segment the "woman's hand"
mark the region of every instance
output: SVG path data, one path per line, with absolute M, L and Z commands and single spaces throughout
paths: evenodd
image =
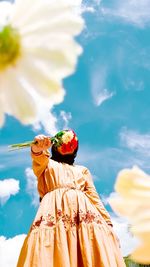
M 44 135 L 38 135 L 36 136 L 35 136 L 34 140 L 36 143 L 37 144 L 33 144 L 31 147 L 32 152 L 35 153 L 39 153 L 43 151 L 43 150 L 47 150 L 51 145 L 51 143 L 50 138 Z

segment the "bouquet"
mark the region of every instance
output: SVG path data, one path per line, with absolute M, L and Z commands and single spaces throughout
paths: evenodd
M 49 138 L 52 144 L 53 145 L 57 148 L 58 146 L 60 149 L 60 151 L 62 154 L 73 153 L 73 152 L 78 146 L 78 139 L 74 131 L 70 130 L 63 130 L 59 132 L 54 136 Z M 35 140 L 31 141 L 28 141 L 23 143 L 13 144 L 9 146 L 9 150 L 12 151 L 24 148 L 31 147 L 32 145 L 37 143 L 37 141 L 33 141 Z

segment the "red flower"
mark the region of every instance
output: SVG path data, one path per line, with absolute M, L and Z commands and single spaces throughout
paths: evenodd
M 78 140 L 76 134 L 72 131 L 73 132 L 73 136 L 72 140 L 67 143 L 62 143 L 59 147 L 60 151 L 59 149 L 60 153 L 65 154 L 72 154 L 77 147 L 78 145 Z

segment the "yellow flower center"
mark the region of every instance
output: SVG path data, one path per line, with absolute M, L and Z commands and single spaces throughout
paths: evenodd
M 3 30 L 0 30 L 0 71 L 4 70 L 7 67 L 14 64 L 17 60 L 21 53 L 21 47 L 20 36 L 17 30 L 11 26 L 10 25 L 6 25 L 6 26 L 1 29 Z

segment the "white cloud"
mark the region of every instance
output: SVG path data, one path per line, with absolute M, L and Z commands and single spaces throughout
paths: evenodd
M 84 13 L 86 13 L 84 12 L 88 13 L 86 12 L 93 13 L 95 12 L 95 8 L 92 6 L 83 5 L 81 10 L 83 14 Z
M 0 181 L 0 203 L 3 205 L 7 202 L 11 195 L 15 195 L 19 192 L 20 188 L 19 185 L 19 181 L 15 179 L 11 178 L 7 179 L 5 179 Z
M 102 14 L 106 16 L 119 18 L 128 23 L 130 23 L 135 25 L 139 27 L 143 27 L 148 24 L 150 23 L 150 5 L 149 0 L 128 0 L 124 1 L 116 0 L 111 2 L 113 2 L 113 3 L 112 7 L 101 7 L 101 10 Z
M 120 136 L 121 144 L 132 150 L 147 155 L 145 156 L 150 155 L 150 133 L 145 134 L 141 134 L 138 132 L 133 130 L 129 130 L 126 128 L 122 128 L 120 134 Z
M 96 67 L 93 71 L 91 79 L 91 88 L 92 92 L 93 100 L 96 106 L 100 106 L 103 102 L 113 97 L 115 93 L 106 88 L 106 84 L 108 72 L 106 68 L 104 67 Z
M 38 131 L 43 129 L 46 134 L 51 135 L 51 136 L 55 134 L 61 129 L 67 128 L 68 126 L 68 124 L 72 117 L 70 112 L 60 111 L 60 115 L 56 116 L 52 110 L 52 109 L 46 107 L 43 105 L 45 104 L 40 101 L 39 102 L 39 114 L 38 116 L 39 120 L 35 123 L 34 123 L 33 127 L 35 131 L 39 130 Z
M 52 135 L 56 133 L 57 131 L 56 122 L 57 124 L 57 117 L 53 114 L 51 109 L 44 105 L 44 103 L 39 100 L 39 109 L 38 120 L 35 124 L 34 122 L 33 128 L 36 130 L 42 130 L 40 129 L 44 128 L 45 133 L 48 134 Z
M 24 240 L 26 236 L 27 235 L 21 234 L 23 235 L 18 235 L 12 238 L 7 239 L 3 236 L 0 236 L 0 266 L 3 267 L 16 267 L 17 263 L 17 262 L 22 245 Z
M 41 111 L 39 115 L 39 121 L 37 121 L 33 126 L 35 131 L 39 130 L 37 131 L 44 129 L 44 132 L 49 135 L 52 136 L 58 132 L 59 130 L 63 129 L 67 129 L 69 123 L 72 118 L 72 116 L 70 112 L 66 112 L 63 110 L 59 112 L 61 113 L 57 116 L 50 110 L 46 109 L 46 108 L 41 106 Z
M 99 106 L 105 101 L 109 99 L 110 97 L 111 99 L 114 94 L 113 92 L 108 92 L 108 90 L 107 89 L 103 89 L 97 96 L 95 100 L 96 105 Z
M 30 164 L 29 149 L 20 149 L 16 154 L 16 151 L 9 151 L 8 146 L 3 146 L 1 147 L 0 148 L 0 158 L 1 160 L 0 165 L 0 169 L 2 169 L 4 171 L 15 167 L 16 169 L 16 166 L 19 166 L 22 168 L 24 166 Z M 23 142 L 26 140 L 22 140 Z M 7 144 L 10 145 L 10 144 L 11 143 Z M 9 165 L 8 163 L 9 161 Z M 17 162 L 17 165 L 16 164 Z
M 96 10 L 97 6 L 99 6 L 101 2 L 101 0 L 91 0 L 89 4 L 89 2 L 86 3 L 86 1 L 84 1 L 81 7 L 81 12 L 83 13 L 87 12 L 94 13 Z
M 95 149 L 92 145 L 84 146 L 80 146 L 80 148 L 76 162 L 80 163 L 89 167 L 92 171 L 93 169 L 96 176 L 101 177 L 101 173 L 106 176 L 110 177 L 113 171 L 112 177 L 114 180 L 114 176 L 120 169 L 130 167 L 136 165 L 140 167 L 149 173 L 150 167 L 149 163 L 150 149 L 150 133 L 145 134 L 141 134 L 135 131 L 131 130 L 127 130 L 126 128 L 122 128 L 119 135 L 120 141 L 120 147 L 108 147 L 104 148 L 100 147 Z M 101 172 L 98 170 L 101 169 Z
M 61 109 L 60 114 L 57 118 L 57 125 L 59 130 L 66 129 L 70 128 L 69 127 L 69 123 L 72 118 L 72 116 L 71 112 L 67 112 L 63 110 L 62 111 Z
M 76 163 L 80 165 L 81 164 L 89 168 L 89 169 L 96 178 L 95 180 L 97 184 L 97 186 L 100 182 L 99 191 L 101 191 L 101 182 L 104 186 L 103 189 L 105 195 L 111 188 L 111 184 L 113 187 L 113 182 L 115 182 L 115 179 L 117 174 L 121 169 L 125 168 L 129 168 L 135 165 L 136 165 L 148 172 L 150 172 L 149 157 L 147 154 L 144 154 L 144 149 L 142 153 L 138 151 L 130 150 L 128 148 L 122 147 L 118 148 L 114 147 L 100 148 L 102 147 L 96 148 L 95 148 L 91 145 L 86 146 L 80 145 L 80 147 L 76 161 Z
M 70 120 L 72 117 L 71 113 L 69 111 L 68 113 L 62 110 L 60 113 L 60 115 L 62 118 L 64 122 L 65 123 L 64 128 L 68 128 L 68 124 Z
M 27 180 L 27 184 L 26 189 L 27 193 L 31 196 L 32 201 L 32 205 L 36 207 L 37 205 L 38 207 L 39 201 L 39 196 L 37 190 L 37 179 L 33 172 L 34 171 L 30 168 L 26 168 L 25 172 Z
M 137 166 L 140 161 L 138 158 L 134 158 L 134 155 L 133 155 L 127 151 L 124 151 L 124 149 L 117 148 L 113 147 L 105 148 L 97 150 L 94 150 L 94 148 L 89 146 L 87 147 L 80 147 L 80 150 L 78 156 L 77 161 L 87 165 L 92 166 L 92 168 L 99 171 L 100 165 L 102 169 L 103 168 L 105 168 L 109 173 L 111 168 L 116 169 L 131 166 L 131 164 L 136 164 Z M 108 167 L 109 165 L 109 169 Z

